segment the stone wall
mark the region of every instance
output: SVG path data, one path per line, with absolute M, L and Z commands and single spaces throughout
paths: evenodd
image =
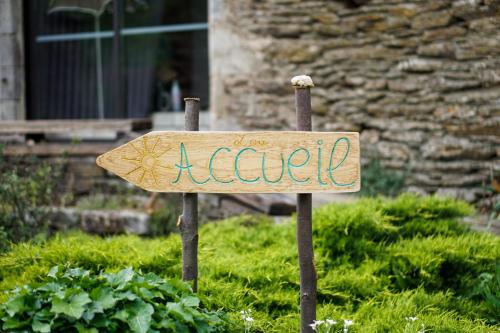
M 293 129 L 295 125 L 293 92 L 290 82 L 291 77 L 300 74 L 310 74 L 317 86 L 312 90 L 315 131 L 361 131 L 362 153 L 364 160 L 377 157 L 389 168 L 407 171 L 406 183 L 409 188 L 430 193 L 451 194 L 473 201 L 481 197 L 494 176 L 498 177 L 500 168 L 500 0 L 431 1 L 389 0 L 338 1 L 326 0 L 211 0 L 210 13 L 211 97 L 215 128 L 272 129 Z
M 24 119 L 24 68 L 23 51 L 22 18 L 22 1 L 18 0 L 0 0 L 0 120 L 7 120 Z

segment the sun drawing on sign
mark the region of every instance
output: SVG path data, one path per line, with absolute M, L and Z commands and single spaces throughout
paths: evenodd
M 148 179 L 152 180 L 159 187 L 157 168 L 169 168 L 160 164 L 159 158 L 168 151 L 170 147 L 160 151 L 157 150 L 160 139 L 158 136 L 152 145 L 148 141 L 148 137 L 144 136 L 142 139 L 142 147 L 138 148 L 132 143 L 129 145 L 139 154 L 135 157 L 122 157 L 122 159 L 133 163 L 137 166 L 125 174 L 125 176 L 133 175 L 137 174 L 139 184 L 143 184 Z

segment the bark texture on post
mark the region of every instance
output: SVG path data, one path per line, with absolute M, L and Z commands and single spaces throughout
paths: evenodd
M 193 290 L 197 292 L 197 284 L 198 266 L 197 262 L 198 246 L 198 195 L 195 193 L 183 193 L 183 213 L 180 228 L 182 240 L 182 276 L 184 281 L 192 282 Z M 185 98 L 185 131 L 199 131 L 199 120 L 200 98 Z
M 297 196 L 297 236 L 298 252 L 300 272 L 300 303 L 301 333 L 309 333 L 313 332 L 311 325 L 316 318 L 316 272 L 314 264 L 314 258 L 312 236 L 312 194 L 308 193 L 299 193 Z M 314 85 L 309 77 L 302 76 L 292 79 L 292 83 L 295 87 L 295 96 L 297 120 L 297 131 L 312 131 L 310 87 Z

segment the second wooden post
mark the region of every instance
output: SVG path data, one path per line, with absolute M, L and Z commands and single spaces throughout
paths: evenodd
M 198 248 L 198 194 L 194 193 L 183 193 L 183 212 L 180 227 L 182 242 L 182 277 L 184 281 L 191 282 L 195 293 L 197 289 L 198 261 L 197 262 Z M 185 131 L 199 131 L 199 120 L 200 98 L 185 98 Z
M 308 193 L 299 193 L 297 196 L 297 236 L 298 252 L 300 272 L 300 303 L 301 333 L 308 333 L 313 332 L 311 325 L 316 318 L 316 272 L 314 264 L 314 258 L 312 236 L 312 194 Z M 311 101 L 310 88 L 314 86 L 310 77 L 304 75 L 292 78 L 292 84 L 295 88 L 295 100 L 298 131 L 312 131 L 311 108 Z

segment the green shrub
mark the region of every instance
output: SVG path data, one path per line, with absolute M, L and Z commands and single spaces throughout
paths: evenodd
M 55 185 L 54 179 L 58 173 L 56 169 L 45 163 L 40 164 L 35 161 L 11 161 L 8 165 L 5 160 L 2 151 L 2 147 L 0 147 L 0 241 L 0 252 L 7 250 L 10 246 L 11 242 L 15 243 L 28 240 L 39 234 L 47 232 L 47 210 L 44 206 L 48 205 L 52 201 Z
M 500 243 L 497 238 L 486 234 L 476 234 L 472 233 L 455 237 L 446 237 L 438 236 L 421 239 L 417 238 L 401 241 L 388 247 L 388 268 L 386 272 L 393 281 L 393 286 L 400 290 L 412 289 L 421 286 L 434 291 L 448 289 L 465 296 L 473 286 L 474 279 L 483 272 L 491 272 L 495 270 L 496 262 L 500 257 Z
M 475 298 L 479 299 L 484 301 L 487 308 L 488 308 L 490 316 L 488 317 L 489 321 L 495 323 L 499 324 L 500 322 L 500 262 L 497 262 L 496 269 L 494 273 L 487 272 L 481 273 L 478 277 L 474 282 L 474 285 L 469 296 Z
M 393 224 L 399 225 L 403 225 L 408 222 L 412 223 L 416 220 L 435 221 L 454 219 L 466 216 L 473 213 L 473 208 L 465 202 L 445 197 L 429 196 L 423 197 L 412 194 L 404 194 L 392 200 L 378 201 L 384 215 L 389 216 Z
M 168 194 L 162 194 L 161 200 L 158 200 L 162 207 L 152 212 L 150 220 L 150 236 L 166 236 L 174 232 L 178 232 L 177 222 L 179 217 L 182 213 L 182 196 L 173 192 Z
M 77 268 L 60 272 L 58 266 L 54 266 L 48 273 L 49 281 L 38 286 L 26 285 L 13 291 L 8 301 L 0 306 L 0 322 L 3 330 L 11 332 L 77 332 L 81 333 L 116 332 L 128 332 L 145 333 L 153 331 L 160 332 L 223 332 L 225 324 L 223 314 L 219 312 L 209 312 L 200 307 L 200 302 L 186 283 L 174 280 L 166 281 L 152 273 L 144 274 L 136 273 L 131 269 L 124 269 L 117 273 L 102 273 L 95 276 L 88 271 Z
M 333 204 L 314 211 L 314 229 L 315 257 L 318 274 L 318 319 L 351 319 L 355 322 L 348 332 L 404 332 L 408 324 L 405 317 L 417 316 L 418 320 L 405 332 L 417 332 L 423 323 L 427 332 L 498 332 L 494 319 L 499 310 L 494 302 L 489 303 L 483 293 L 470 294 L 479 283 L 482 273 L 494 274 L 499 255 L 499 236 L 471 232 L 460 226 L 459 218 L 472 210 L 464 203 L 435 197 L 427 198 L 406 195 L 393 200 L 365 199 L 353 204 Z M 299 278 L 295 222 L 277 224 L 265 217 L 243 216 L 201 226 L 199 233 L 199 298 L 208 309 L 220 309 L 229 314 L 231 332 L 243 332 L 240 310 L 251 309 L 254 322 L 251 332 L 296 332 L 299 324 Z M 56 237 L 43 244 L 18 244 L 9 252 L 0 257 L 0 291 L 9 290 L 26 283 L 46 283 L 50 267 L 61 264 L 97 271 L 113 272 L 128 266 L 144 272 L 153 272 L 165 278 L 179 278 L 181 273 L 181 247 L 179 235 L 172 235 L 167 238 L 143 239 L 131 235 L 103 239 L 76 233 Z M 495 290 L 491 278 L 487 284 L 491 291 Z M 0 304 L 7 297 L 0 293 Z
M 380 245 L 398 238 L 398 228 L 392 225 L 379 209 L 377 202 L 366 200 L 362 200 L 363 204 L 347 206 L 337 204 L 325 206 L 315 211 L 313 215 L 314 226 L 315 246 L 322 255 L 331 260 L 331 263 L 349 262 L 357 264 L 368 258 L 373 257 L 379 253 Z
M 398 195 L 403 190 L 405 183 L 405 173 L 400 171 L 390 170 L 382 166 L 379 159 L 376 158 L 369 161 L 367 165 L 363 166 L 363 171 L 361 175 L 361 182 L 363 185 L 360 192 L 360 196 L 371 197 L 375 197 L 381 195 L 391 197 Z
M 77 209 L 84 210 L 111 210 L 134 209 L 142 209 L 142 203 L 137 201 L 130 190 L 129 193 L 109 195 L 109 194 L 98 193 L 86 196 L 81 198 L 76 201 L 75 206 Z
M 319 208 L 313 213 L 315 242 L 316 247 L 323 256 L 330 259 L 330 263 L 348 262 L 356 264 L 362 262 L 366 259 L 384 254 L 386 245 L 404 239 L 409 239 L 419 236 L 441 235 L 446 236 L 460 235 L 467 231 L 466 227 L 459 223 L 459 218 L 472 213 L 472 209 L 468 204 L 447 198 L 433 197 L 420 197 L 410 194 L 404 194 L 393 200 L 373 199 L 362 199 L 356 205 L 332 204 Z

